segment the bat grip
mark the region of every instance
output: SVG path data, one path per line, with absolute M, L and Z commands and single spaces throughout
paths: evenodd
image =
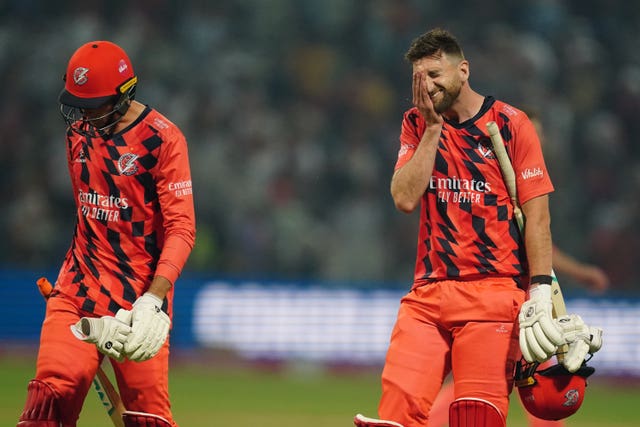
M 40 277 L 36 282 L 36 283 L 41 294 L 45 299 L 48 299 L 53 289 L 53 286 L 49 280 L 45 277 Z

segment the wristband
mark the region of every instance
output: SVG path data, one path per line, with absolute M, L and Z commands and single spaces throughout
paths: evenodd
M 550 275 L 534 275 L 536 276 L 532 276 L 530 280 L 530 284 L 542 284 L 551 285 L 553 281 L 553 277 Z

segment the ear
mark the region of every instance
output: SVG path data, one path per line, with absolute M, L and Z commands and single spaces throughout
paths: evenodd
M 470 73 L 469 67 L 469 63 L 466 59 L 462 59 L 458 65 L 458 70 L 459 76 L 461 81 L 464 82 L 468 81 Z

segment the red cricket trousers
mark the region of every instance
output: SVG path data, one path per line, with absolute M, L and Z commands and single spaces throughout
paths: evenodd
M 51 385 L 59 397 L 58 403 L 63 427 L 75 427 L 84 401 L 103 355 L 97 351 L 96 346 L 76 339 L 69 328 L 85 314 L 61 294 L 48 300 L 46 314 L 42 328 L 36 370 L 36 378 Z M 121 398 L 127 410 L 144 412 L 159 415 L 176 425 L 172 420 L 168 389 L 168 366 L 169 346 L 168 340 L 158 354 L 148 361 L 136 363 L 127 360 L 121 363 L 110 359 L 115 373 Z
M 392 334 L 382 375 L 382 395 L 379 406 L 379 418 L 397 422 L 406 427 L 423 427 L 428 425 L 428 414 L 446 376 L 453 372 L 455 399 L 469 397 L 487 400 L 495 405 L 506 418 L 509 404 L 509 395 L 512 389 L 515 362 L 520 354 L 516 321 L 519 309 L 525 298 L 525 293 L 512 278 L 489 278 L 475 281 L 440 281 L 413 288 L 401 301 L 397 319 Z

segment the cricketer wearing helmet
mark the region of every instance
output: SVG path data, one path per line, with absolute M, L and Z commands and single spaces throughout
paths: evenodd
M 423 427 L 429 425 L 430 409 L 447 375 L 453 373 L 455 399 L 449 409 L 449 425 L 453 427 L 505 427 L 515 364 L 520 356 L 517 320 L 529 286 L 531 316 L 526 316 L 527 326 L 535 330 L 531 340 L 544 336 L 543 348 L 536 342 L 526 342 L 539 356 L 549 358 L 565 340 L 563 330 L 551 317 L 551 300 L 546 288 L 551 282 L 551 240 L 548 196 L 553 190 L 535 129 L 524 112 L 502 101 L 475 92 L 469 85 L 470 66 L 454 36 L 443 29 L 433 29 L 415 39 L 405 56 L 412 66 L 413 107 L 405 112 L 401 127 L 398 156 L 391 182 L 391 194 L 398 210 L 409 213 L 419 209 L 420 217 L 413 285 L 409 293 L 402 298 L 382 374 L 382 394 L 378 408 L 379 420 L 357 415 L 353 422 L 360 427 Z M 509 195 L 487 131 L 487 122 L 497 122 L 516 174 L 518 196 L 526 221 L 524 235 L 520 234 Z
M 130 59 L 122 48 L 108 41 L 93 41 L 80 46 L 69 60 L 60 97 L 61 112 L 67 125 L 66 148 L 73 197 L 76 205 L 75 230 L 50 298 L 42 328 L 35 378 L 29 383 L 26 403 L 18 427 L 75 427 L 92 380 L 104 355 L 110 359 L 127 414 L 123 419 L 126 426 L 176 426 L 170 408 L 168 385 L 169 330 L 171 325 L 174 286 L 193 246 L 195 237 L 195 220 L 189 161 L 186 140 L 178 127 L 154 109 L 134 100 L 137 81 Z

